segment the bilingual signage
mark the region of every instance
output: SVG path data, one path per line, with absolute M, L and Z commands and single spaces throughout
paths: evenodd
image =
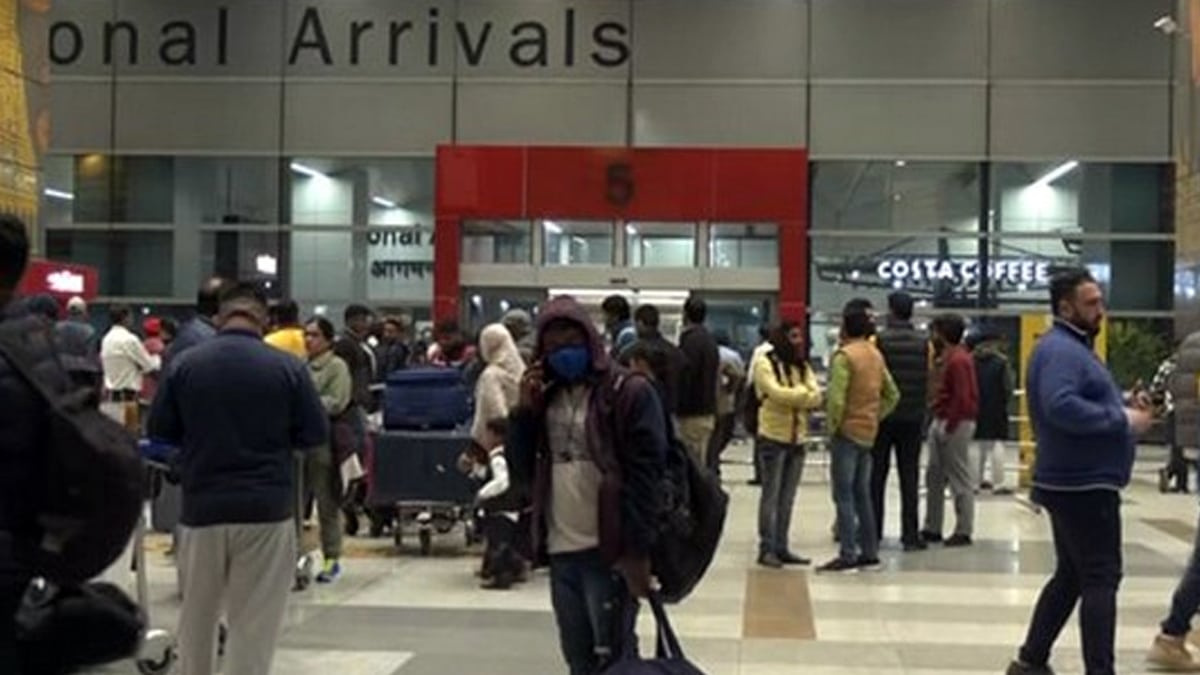
M 414 226 L 406 228 L 367 233 L 368 250 L 367 287 L 369 299 L 375 301 L 397 301 L 427 303 L 431 300 L 433 292 L 433 281 L 434 231 L 426 227 Z
M 95 268 L 82 265 L 39 259 L 31 260 L 18 287 L 19 293 L 23 295 L 49 294 L 64 302 L 72 297 L 79 296 L 86 300 L 92 300 L 99 293 L 99 274 Z

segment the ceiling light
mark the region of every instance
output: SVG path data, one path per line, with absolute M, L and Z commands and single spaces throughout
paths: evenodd
M 637 236 L 638 232 L 637 228 L 631 224 L 627 224 L 625 227 L 626 233 L 630 236 Z
M 297 162 L 292 162 L 290 165 L 290 169 L 294 172 L 304 175 L 311 178 L 327 178 L 327 175 L 313 168 Z
M 397 208 L 398 204 L 391 200 L 378 196 L 373 196 L 371 199 L 373 203 L 383 208 L 389 209 L 393 209 Z
M 72 201 L 75 197 L 73 193 L 63 191 L 50 188 L 46 188 L 43 192 L 44 196 L 68 201 Z
M 1169 15 L 1164 15 L 1159 18 L 1153 23 L 1153 27 L 1165 35 L 1173 35 L 1179 31 L 1179 25 L 1175 19 Z
M 547 220 L 543 222 L 543 226 L 546 231 L 553 234 L 560 235 L 563 233 L 562 227 L 552 221 Z
M 896 160 L 894 164 L 896 167 L 901 168 L 905 167 L 908 163 L 904 160 Z
M 1040 186 L 1047 186 L 1078 168 L 1079 162 L 1075 160 L 1070 160 L 1054 168 L 1037 180 L 1033 185 Z
M 587 245 L 587 241 L 581 237 L 575 235 L 572 239 L 573 243 L 577 244 L 577 245 L 582 247 Z
M 255 261 L 256 271 L 261 274 L 275 276 L 278 271 L 278 262 L 276 257 L 268 254 L 264 254 L 256 256 Z

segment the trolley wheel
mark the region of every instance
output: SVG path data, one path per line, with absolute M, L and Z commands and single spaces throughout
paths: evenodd
M 160 658 L 156 659 L 139 659 L 136 663 L 138 672 L 142 675 L 163 675 L 172 669 L 177 658 L 177 653 L 175 647 L 171 646 L 164 649 Z
M 432 549 L 432 530 L 424 528 L 419 531 L 420 552 L 422 556 L 430 556 Z

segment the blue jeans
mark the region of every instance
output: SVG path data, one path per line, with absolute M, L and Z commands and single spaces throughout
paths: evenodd
M 598 550 L 593 550 L 552 555 L 550 561 L 551 599 L 559 631 L 560 645 L 571 675 L 594 675 L 604 670 L 625 648 L 624 639 L 636 640 L 635 636 L 624 627 L 636 625 L 625 615 L 636 608 L 626 589 L 623 579 L 610 566 L 605 564 Z
M 1188 566 L 1174 593 L 1168 618 L 1162 623 L 1161 627 L 1164 634 L 1176 637 L 1184 637 L 1191 631 L 1191 619 L 1200 609 L 1200 531 L 1197 531 L 1197 539 Z
M 840 545 L 839 558 L 848 561 L 855 561 L 860 556 L 867 559 L 877 558 L 879 544 L 871 495 L 872 449 L 858 444 L 840 435 L 834 437 L 830 448 L 833 498 L 837 514 L 837 529 Z
M 775 442 L 761 437 L 756 440 L 756 449 L 761 456 L 762 476 L 758 521 L 760 555 L 771 553 L 781 555 L 789 551 L 789 533 L 795 499 L 802 474 L 806 456 L 804 448 Z

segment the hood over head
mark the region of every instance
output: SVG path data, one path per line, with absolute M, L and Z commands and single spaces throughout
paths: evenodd
M 524 374 L 525 366 L 511 334 L 503 324 L 491 324 L 484 328 L 480 335 L 479 342 L 479 353 L 486 364 L 496 366 L 518 380 Z
M 588 345 L 591 356 L 592 370 L 596 373 L 604 373 L 611 369 L 611 363 L 602 337 L 585 309 L 572 296 L 558 296 L 549 300 L 537 316 L 537 345 L 534 358 L 538 360 L 544 359 L 546 355 L 543 351 L 543 335 L 548 325 L 557 320 L 566 320 L 576 324 L 582 328 L 588 340 Z
M 529 313 L 525 309 L 516 308 L 505 313 L 501 320 L 504 327 L 508 329 L 513 336 L 515 340 L 520 340 L 529 335 L 533 329 L 533 320 Z

